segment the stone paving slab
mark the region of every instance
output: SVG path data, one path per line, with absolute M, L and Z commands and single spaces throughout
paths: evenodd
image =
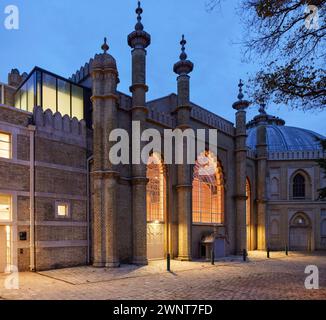
M 120 268 L 112 268 L 114 269 L 106 268 L 82 267 L 69 268 L 38 272 L 41 275 L 66 282 L 74 285 L 107 281 L 115 281 L 115 280 L 155 275 L 167 272 L 167 263 L 163 259 L 158 261 L 150 261 L 147 266 L 121 265 Z M 203 269 L 211 267 L 211 261 L 197 261 L 187 262 L 175 260 L 171 260 L 171 270 L 173 273 L 194 270 L 198 270 L 199 273 L 201 269 Z M 241 263 L 241 257 L 228 257 L 230 258 L 217 259 L 216 264 L 227 263 Z
M 51 276 L 28 272 L 19 274 L 19 290 L 9 290 L 4 288 L 4 282 L 8 275 L 0 275 L 0 299 L 67 300 L 154 300 L 224 300 L 278 300 L 282 299 L 299 300 L 326 299 L 326 254 L 311 254 L 307 255 L 291 254 L 288 258 L 282 253 L 274 254 L 272 259 L 264 259 L 264 253 L 250 254 L 250 262 L 242 263 L 240 258 L 220 260 L 214 267 L 207 262 L 184 262 L 176 261 L 173 267 L 174 271 L 170 273 L 164 271 L 165 262 L 156 262 L 143 268 L 138 268 L 127 266 L 113 271 L 122 273 L 114 280 L 111 274 L 108 278 L 105 270 L 97 269 L 93 272 L 93 268 L 88 267 L 59 270 L 55 270 L 56 279 Z M 306 266 L 312 264 L 319 267 L 320 290 L 307 290 L 304 286 L 304 282 L 307 275 L 303 273 Z M 94 282 L 81 281 L 84 276 Z

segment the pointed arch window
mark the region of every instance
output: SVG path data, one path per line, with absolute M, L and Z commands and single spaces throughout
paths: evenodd
M 207 223 L 222 224 L 224 220 L 224 180 L 221 166 L 218 160 L 209 152 L 205 152 L 198 157 L 194 168 L 193 189 L 192 193 L 193 213 L 193 223 Z
M 302 174 L 298 173 L 293 179 L 293 198 L 305 198 L 305 184 L 306 184 L 304 176 Z
M 160 156 L 155 153 L 149 157 L 147 167 L 147 175 L 148 181 L 146 198 L 147 196 L 147 222 L 156 222 L 163 223 L 164 221 L 165 186 L 164 167 L 161 160 Z

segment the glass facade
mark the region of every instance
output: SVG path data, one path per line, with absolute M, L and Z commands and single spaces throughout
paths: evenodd
M 15 95 L 15 107 L 27 111 L 32 112 L 35 106 L 41 106 L 44 110 L 51 109 L 53 113 L 60 112 L 62 116 L 67 115 L 72 118 L 75 117 L 79 120 L 85 119 L 89 113 L 91 108 L 90 98 L 91 94 L 91 89 L 77 85 L 70 81 L 39 68 L 35 68 L 18 90 Z

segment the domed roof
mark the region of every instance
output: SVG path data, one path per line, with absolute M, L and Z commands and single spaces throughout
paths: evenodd
M 107 43 L 107 38 L 104 38 L 104 43 L 102 46 L 103 53 L 95 55 L 92 65 L 93 68 L 100 68 L 117 69 L 117 66 L 115 58 L 111 55 L 106 52 L 109 50 L 109 47 Z
M 285 126 L 285 121 L 279 118 L 266 114 L 264 108 L 260 110 L 260 115 L 256 116 L 253 120 L 248 123 L 247 128 L 247 132 L 248 136 L 247 141 L 247 145 L 250 149 L 255 150 L 257 142 L 257 130 L 258 126 L 264 123 L 266 127 L 266 136 L 268 148 L 268 151 L 313 151 L 322 150 L 322 148 L 318 138 L 325 139 L 323 136 L 310 130 L 295 127 Z

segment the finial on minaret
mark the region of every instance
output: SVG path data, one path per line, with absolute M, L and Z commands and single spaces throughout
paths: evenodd
M 242 79 L 240 79 L 238 87 L 239 87 L 239 91 L 238 98 L 241 102 L 242 101 L 244 97 L 243 92 L 243 87 L 244 85 Z
M 267 104 L 263 103 L 260 105 L 259 112 L 261 115 L 266 115 L 267 114 L 266 111 L 266 105 Z
M 148 33 L 144 31 L 144 27 L 142 23 L 142 16 L 143 10 L 141 6 L 141 2 L 139 1 L 138 0 L 138 5 L 136 10 L 137 18 L 137 22 L 135 26 L 135 30 L 130 34 L 128 36 L 128 42 L 129 46 L 135 49 L 136 48 L 140 48 L 144 49 L 148 47 L 150 45 L 151 41 L 151 37 Z
M 104 42 L 101 48 L 105 54 L 106 54 L 109 49 L 109 47 L 107 43 L 107 39 L 105 36 L 104 41 Z
M 187 59 L 187 55 L 185 51 L 185 46 L 187 43 L 187 42 L 184 35 L 182 35 L 182 39 L 180 42 L 181 48 L 180 61 L 177 62 L 174 66 L 174 72 L 180 75 L 183 74 L 187 75 L 188 74 L 193 71 L 194 66 L 192 62 L 188 60 Z
M 244 99 L 243 88 L 244 84 L 241 78 L 238 85 L 239 88 L 238 101 L 233 104 L 233 108 L 236 110 L 240 111 L 241 110 L 243 111 L 249 107 L 250 103 L 250 102 L 242 99 Z
M 138 6 L 136 10 L 137 17 L 137 21 L 138 21 L 135 27 L 135 30 L 138 31 L 142 31 L 144 28 L 142 23 L 141 22 L 142 19 L 141 14 L 143 13 L 143 9 L 141 7 L 141 3 L 142 2 L 138 1 Z
M 186 36 L 182 35 L 182 39 L 180 43 L 181 45 L 181 50 L 182 52 L 180 56 L 180 60 L 185 61 L 187 59 L 187 55 L 185 51 L 185 46 L 187 43 L 186 39 L 185 41 L 185 37 Z

